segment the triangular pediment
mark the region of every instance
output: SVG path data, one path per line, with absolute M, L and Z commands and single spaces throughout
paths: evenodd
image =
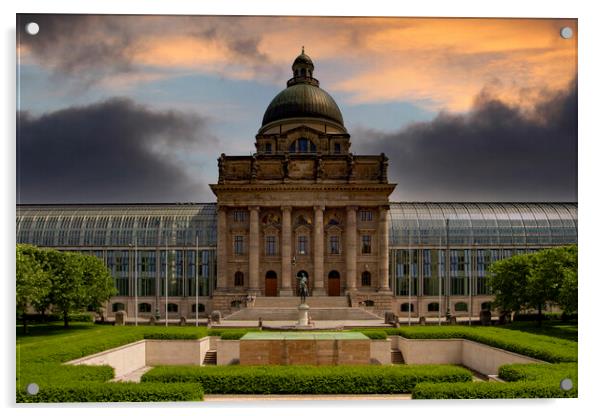
M 311 228 L 307 225 L 303 224 L 301 225 L 297 225 L 295 228 L 295 230 L 297 233 L 302 232 L 311 232 Z
M 263 231 L 264 229 L 264 233 L 276 233 L 280 230 L 275 225 L 271 224 L 264 226 Z
M 285 131 L 283 134 L 288 136 L 292 135 L 296 133 L 303 134 L 308 134 L 319 136 L 325 134 L 324 130 L 320 130 L 304 125 L 300 125 Z
M 327 225 L 327 227 L 326 228 L 329 233 L 342 233 L 343 231 L 342 227 L 339 225 Z

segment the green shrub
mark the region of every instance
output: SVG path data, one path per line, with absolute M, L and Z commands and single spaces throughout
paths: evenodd
M 143 335 L 143 339 L 167 340 L 195 340 L 199 339 L 199 335 L 195 333 L 174 333 L 157 332 L 153 333 L 147 333 Z
M 489 399 L 512 398 L 554 398 L 577 397 L 577 389 L 575 388 L 569 391 L 560 390 L 560 380 L 556 383 L 533 381 L 522 381 L 510 383 L 486 382 L 456 383 L 420 383 L 416 385 L 412 393 L 412 399 Z
M 143 375 L 142 382 L 174 383 L 175 382 L 200 383 L 205 393 L 218 394 L 376 394 L 409 393 L 418 382 L 462 382 L 471 380 L 473 375 L 467 370 L 458 366 L 446 365 L 411 365 L 407 366 L 325 366 L 321 367 L 307 366 L 241 366 L 211 367 L 179 366 L 157 367 Z
M 69 321 L 72 322 L 79 322 L 94 323 L 95 319 L 95 314 L 92 312 L 85 312 L 81 313 L 71 313 L 69 316 Z
M 224 340 L 238 340 L 244 336 L 248 331 L 242 330 L 226 330 L 228 331 L 223 331 L 221 334 L 221 339 Z
M 382 331 L 372 330 L 363 330 L 360 332 L 368 337 L 368 338 L 373 339 L 387 339 L 388 336 L 386 332 L 381 330 Z
M 88 382 L 93 381 L 102 382 L 111 380 L 114 376 L 114 369 L 109 366 L 69 365 L 58 365 L 54 363 L 35 363 L 25 366 L 21 366 L 21 370 L 17 375 L 17 387 L 24 387 L 30 383 L 35 383 L 39 385 L 57 385 L 70 384 L 76 381 L 81 382 Z
M 18 389 L 17 394 L 17 402 L 26 403 L 71 402 L 130 402 L 199 401 L 203 400 L 203 392 L 200 386 L 193 384 L 127 383 L 103 383 L 94 382 L 90 383 L 74 383 L 55 386 L 51 385 L 41 386 L 39 392 L 35 395 L 28 395 L 25 389 Z
M 504 365 L 499 368 L 499 377 L 508 382 L 540 380 L 545 380 L 557 384 L 563 379 L 568 378 L 576 385 L 578 378 L 578 368 L 577 363 L 559 363 L 557 364 L 510 364 Z
M 428 383 L 421 383 L 417 385 L 412 394 L 412 398 L 421 399 L 511 398 L 550 398 L 577 397 L 578 392 L 577 363 L 561 363 L 557 364 L 512 364 L 500 366 L 499 376 L 508 383 L 491 382 L 487 383 L 442 383 L 438 384 Z M 566 392 L 560 388 L 560 381 L 568 377 L 573 383 L 573 388 Z
M 26 319 L 28 323 L 40 323 L 59 322 L 63 322 L 63 318 L 62 315 L 52 313 L 50 314 L 27 314 Z M 73 313 L 69 314 L 69 322 L 81 322 L 92 323 L 94 322 L 95 314 L 92 312 L 83 312 L 79 313 Z M 18 316 L 18 321 L 21 321 L 22 316 Z
M 460 338 L 466 339 L 550 362 L 572 362 L 577 361 L 578 343 L 545 335 L 538 335 L 516 330 L 488 327 L 442 326 L 411 326 L 413 327 L 389 328 L 384 330 L 390 335 L 399 335 L 406 338 L 421 339 L 437 339 Z

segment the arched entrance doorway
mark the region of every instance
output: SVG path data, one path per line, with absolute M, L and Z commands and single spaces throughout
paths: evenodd
M 276 272 L 272 271 L 268 271 L 266 274 L 265 279 L 265 296 L 277 296 L 278 288 L 277 280 L 277 276 Z
M 297 272 L 295 280 L 293 283 L 294 285 L 294 292 L 295 296 L 300 296 L 299 285 L 302 276 L 305 276 L 307 280 L 308 292 L 308 294 L 311 293 L 311 288 L 309 282 L 309 276 L 308 272 L 304 270 L 301 270 Z
M 340 275 L 338 271 L 334 270 L 329 273 L 328 278 L 328 296 L 340 296 Z

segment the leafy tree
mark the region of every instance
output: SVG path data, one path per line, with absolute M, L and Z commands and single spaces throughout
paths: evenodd
M 536 253 L 519 255 L 498 261 L 491 265 L 489 270 L 492 289 L 495 296 L 494 305 L 503 311 L 510 311 L 517 312 L 525 308 L 538 309 L 538 321 L 541 325 L 543 307 L 548 303 L 557 303 L 565 312 L 569 313 L 577 310 L 577 246 L 568 246 L 542 250 Z
M 27 334 L 27 308 L 31 305 L 41 302 L 46 299 L 50 291 L 50 281 L 47 275 L 35 254 L 39 250 L 35 247 L 30 245 L 16 245 L 16 313 L 22 316 L 23 330 Z
M 65 252 L 61 252 L 54 250 L 47 250 L 47 265 L 51 275 L 52 287 L 50 295 L 51 304 L 55 310 L 62 314 L 63 318 L 64 326 L 68 328 L 68 318 L 70 313 L 83 309 L 87 305 L 88 295 L 83 276 L 83 272 L 82 263 L 78 254 Z
M 497 261 L 490 266 L 489 271 L 491 288 L 495 297 L 493 306 L 499 309 L 503 312 L 519 312 L 526 303 L 528 298 L 527 289 L 528 276 L 533 262 L 533 256 L 529 254 L 525 255 L 515 256 Z
M 538 323 L 541 324 L 543 306 L 548 302 L 560 304 L 560 296 L 565 279 L 566 274 L 577 270 L 576 250 L 576 246 L 570 247 L 559 247 L 538 251 L 534 256 L 534 261 L 528 277 L 527 293 L 527 302 L 525 306 L 538 310 Z
M 112 277 L 110 272 L 101 260 L 94 256 L 80 255 L 80 260 L 82 269 L 83 279 L 87 292 L 86 306 L 90 307 L 95 311 L 99 312 L 102 305 L 117 293 Z
M 27 307 L 31 306 L 40 311 L 44 311 L 50 307 L 62 314 L 65 328 L 67 327 L 70 313 L 89 307 L 98 311 L 104 302 L 117 293 L 110 273 L 101 260 L 95 257 L 78 253 L 61 252 L 53 249 L 40 249 L 34 246 L 17 245 L 17 312 L 23 314 Z

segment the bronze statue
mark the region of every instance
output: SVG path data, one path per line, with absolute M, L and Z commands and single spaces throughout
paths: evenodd
M 301 299 L 301 303 L 304 304 L 308 295 L 308 291 L 307 278 L 306 274 L 302 272 L 300 276 L 301 277 L 297 276 L 297 279 L 299 279 L 299 295 Z

